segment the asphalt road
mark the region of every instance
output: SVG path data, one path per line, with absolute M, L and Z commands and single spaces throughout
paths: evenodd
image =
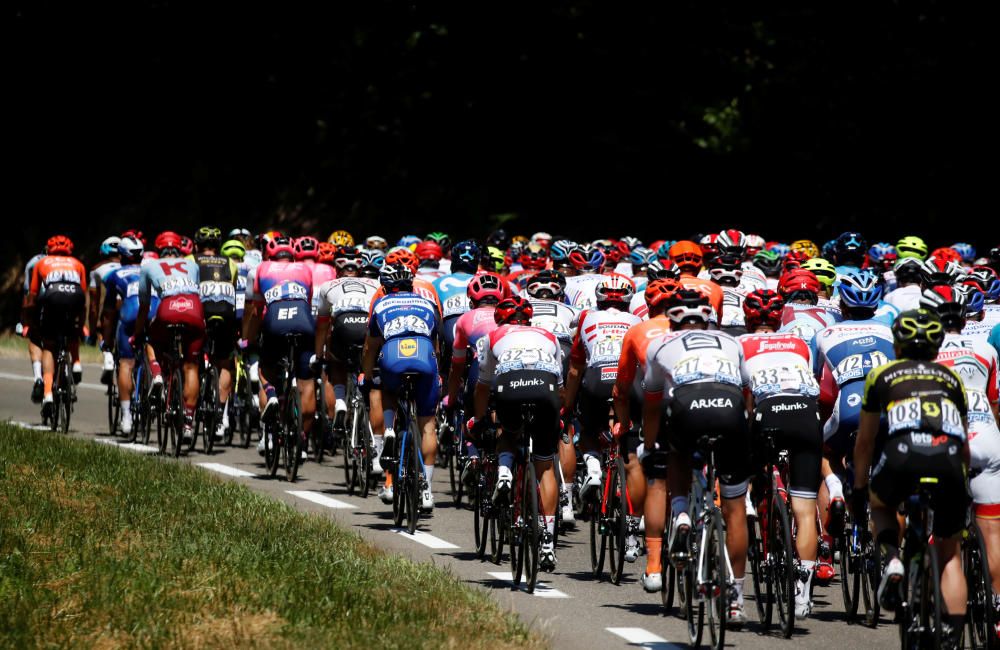
M 264 478 L 263 462 L 252 445 L 250 449 L 217 447 L 211 457 L 197 451 L 182 457 L 179 461 L 210 465 L 206 469 L 306 512 L 336 520 L 385 550 L 447 568 L 456 578 L 489 592 L 499 604 L 518 613 L 531 626 L 550 638 L 555 648 L 607 648 L 638 647 L 662 649 L 687 646 L 686 626 L 675 610 L 664 616 L 659 594 L 646 594 L 636 580 L 645 558 L 627 567 L 621 586 L 591 578 L 588 532 L 585 524 L 559 539 L 558 565 L 554 574 L 540 574 L 540 585 L 532 595 L 511 588 L 509 562 L 498 566 L 475 559 L 471 510 L 455 507 L 449 493 L 447 471 L 438 469 L 433 480 L 437 507 L 432 517 L 421 519 L 416 537 L 393 529 L 390 507 L 382 504 L 373 494 L 366 499 L 347 496 L 340 456 L 326 459 L 321 467 L 309 461 L 300 468 L 299 481 L 290 485 L 280 478 Z M 898 643 L 896 630 L 884 616 L 877 630 L 845 623 L 839 584 L 835 581 L 830 586 L 815 588 L 813 617 L 797 625 L 791 640 L 761 632 L 752 603 L 746 608 L 752 623 L 742 631 L 726 633 L 727 645 L 744 648 L 890 648 Z M 0 418 L 35 426 L 41 423 L 39 407 L 29 402 L 31 381 L 28 360 L 0 359 Z M 86 366 L 70 435 L 108 444 L 119 444 L 106 431 L 106 401 L 97 366 Z M 148 453 L 153 450 L 124 445 L 123 453 Z

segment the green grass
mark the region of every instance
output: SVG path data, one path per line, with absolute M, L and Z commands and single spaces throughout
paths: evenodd
M 25 368 L 31 370 L 28 366 L 28 356 L 27 339 L 15 335 L 10 333 L 0 334 L 0 358 L 9 359 L 23 359 L 25 362 Z M 94 364 L 102 362 L 102 354 L 98 348 L 81 345 L 80 352 L 82 362 Z
M 504 612 L 484 593 L 464 585 L 439 568 L 384 553 L 326 519 L 306 515 L 189 465 L 131 454 L 102 445 L 0 424 L 0 647 L 382 647 L 543 647 L 547 643 L 510 613 Z

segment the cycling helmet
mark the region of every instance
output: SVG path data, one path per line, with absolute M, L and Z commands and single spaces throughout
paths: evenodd
M 511 240 L 511 244 L 517 244 L 524 245 L 530 243 L 530 239 L 524 235 L 514 235 Z
M 195 232 L 194 239 L 196 246 L 200 249 L 207 248 L 214 249 L 218 249 L 222 242 L 222 234 L 221 229 L 215 226 L 202 226 Z
M 334 265 L 338 270 L 338 272 L 360 272 L 364 264 L 361 254 L 355 248 L 346 246 L 339 246 L 334 257 Z
M 430 233 L 426 236 L 425 241 L 428 241 L 436 243 L 442 251 L 442 256 L 448 253 L 451 247 L 451 239 L 445 232 L 435 231 Z
M 454 245 L 451 252 L 451 270 L 453 273 L 460 272 L 472 274 L 478 270 L 479 261 L 481 253 L 479 246 L 474 240 L 463 240 Z
M 772 242 L 766 249 L 770 251 L 776 253 L 779 257 L 784 258 L 791 250 L 789 245 L 784 243 L 778 242 Z
M 503 250 L 493 245 L 490 245 L 481 251 L 480 266 L 485 270 L 497 273 L 503 272 L 506 262 L 506 258 Z
M 778 292 L 787 302 L 805 300 L 811 304 L 817 304 L 820 287 L 820 282 L 817 276 L 812 272 L 803 268 L 798 268 L 782 275 L 779 281 Z
M 408 266 L 402 263 L 390 263 L 387 261 L 381 268 L 379 276 L 380 283 L 387 293 L 398 291 L 411 291 L 413 284 L 413 273 Z
M 718 245 L 720 254 L 727 254 L 736 256 L 741 258 L 746 255 L 747 241 L 746 235 L 742 231 L 734 229 L 727 229 L 720 232 L 716 241 Z
M 866 251 L 868 247 L 865 239 L 859 232 L 853 231 L 847 231 L 838 236 L 834 249 L 837 263 L 841 265 L 848 265 L 861 266 Z
M 295 251 L 294 246 L 290 238 L 285 236 L 279 236 L 268 241 L 265 250 L 265 258 L 270 261 L 281 259 L 292 261 L 295 259 Z
M 443 247 L 435 241 L 430 240 L 426 240 L 416 245 L 414 252 L 420 263 L 429 262 L 438 262 L 443 258 L 444 254 Z
M 121 233 L 121 238 L 130 237 L 134 238 L 141 242 L 145 248 L 147 242 L 142 231 L 137 229 L 128 229 Z
M 978 289 L 973 285 L 957 285 L 954 289 L 965 294 L 966 306 L 966 316 L 972 316 L 977 315 L 982 312 L 985 306 L 986 300 L 983 292 Z
M 636 246 L 630 253 L 629 258 L 634 272 L 640 271 L 644 269 L 651 263 L 658 260 L 658 256 L 657 252 L 641 246 Z
M 182 242 L 181 236 L 174 232 L 170 231 L 166 231 L 159 234 L 154 241 L 154 246 L 159 255 L 163 257 L 165 249 L 172 249 L 179 253 L 181 248 Z
M 808 239 L 801 239 L 795 241 L 790 244 L 790 251 L 800 251 L 806 254 L 808 260 L 809 259 L 820 256 L 820 251 L 817 245 L 812 241 Z
M 284 235 L 280 231 L 274 230 L 262 232 L 257 239 L 257 248 L 262 251 L 266 250 L 266 246 L 269 241 Z
M 531 242 L 538 244 L 546 248 L 549 248 L 553 240 L 552 236 L 546 232 L 535 232 L 531 238 Z
M 959 252 L 949 247 L 941 247 L 943 248 L 938 248 L 931 252 L 930 258 L 941 259 L 958 263 L 962 263 L 962 258 Z
M 828 290 L 829 290 L 837 278 L 836 268 L 832 262 L 822 257 L 814 257 L 802 263 L 800 268 L 812 272 L 816 277 L 820 284 Z
M 608 276 L 601 281 L 595 288 L 595 301 L 598 306 L 605 304 L 621 304 L 627 307 L 635 293 L 635 287 L 632 281 L 622 276 Z
M 825 242 L 821 248 L 821 256 L 829 261 L 833 261 L 834 259 L 836 244 L 836 240 L 830 240 Z
M 947 329 L 961 329 L 965 326 L 966 314 L 966 305 L 967 295 L 964 289 L 960 289 L 949 286 L 936 286 L 931 288 L 924 289 L 920 298 L 920 307 L 932 311 L 937 314 Z
M 336 230 L 330 234 L 327 241 L 339 246 L 354 246 L 354 238 L 347 230 Z
M 772 290 L 760 289 L 750 293 L 744 298 L 743 307 L 747 330 L 751 332 L 762 324 L 768 325 L 776 330 L 782 325 L 782 314 L 785 302 L 781 295 Z
M 139 239 L 132 237 L 121 237 L 117 249 L 118 254 L 121 255 L 123 262 L 128 263 L 137 263 L 142 259 L 144 251 L 143 243 Z
M 764 248 L 766 242 L 762 236 L 755 234 L 746 234 L 746 256 L 751 258 Z
M 779 276 L 782 270 L 782 260 L 777 254 L 772 251 L 766 250 L 760 250 L 753 258 L 753 264 L 765 274 L 765 276 L 774 278 Z
M 244 228 L 234 228 L 229 231 L 226 239 L 239 239 L 244 242 L 251 240 L 253 236 L 249 230 Z
M 624 244 L 629 250 L 629 252 L 633 251 L 637 248 L 642 246 L 642 241 L 636 237 L 630 236 L 624 236 L 619 240 L 621 244 Z
M 238 239 L 227 239 L 222 245 L 220 249 L 220 254 L 224 256 L 241 262 L 244 258 L 246 253 L 246 248 L 243 242 Z
M 671 322 L 678 326 L 693 322 L 708 323 L 713 312 L 707 296 L 701 292 L 693 289 L 682 289 L 676 292 L 672 300 L 668 303 L 667 314 Z
M 985 300 L 992 302 L 1000 299 L 1000 277 L 994 269 L 988 266 L 974 266 L 962 279 L 963 284 L 973 286 L 984 294 Z
M 529 297 L 538 299 L 561 300 L 564 296 L 564 292 L 566 284 L 566 280 L 564 275 L 558 271 L 552 270 L 542 270 L 530 277 L 527 282 L 526 290 Z
M 329 265 L 333 266 L 338 248 L 336 245 L 329 242 L 320 242 L 318 248 L 317 262 L 323 264 Z
M 382 237 L 378 235 L 371 235 L 366 238 L 365 243 L 365 247 L 369 249 L 374 249 L 385 250 L 389 247 L 387 241 Z
M 519 296 L 513 296 L 501 300 L 496 307 L 494 313 L 495 322 L 499 325 L 517 323 L 529 323 L 533 315 L 533 307 L 529 301 Z
M 529 270 L 540 270 L 545 269 L 548 263 L 548 251 L 542 245 L 535 243 L 529 243 L 522 251 L 518 259 L 522 267 Z
M 898 285 L 903 283 L 910 284 L 916 284 L 922 282 L 923 278 L 923 267 L 920 258 L 912 257 L 900 257 L 894 265 L 893 270 Z
M 468 297 L 473 306 L 477 308 L 480 304 L 487 303 L 496 304 L 505 297 L 505 284 L 502 278 L 498 274 L 487 272 L 476 275 L 469 281 L 466 291 Z
M 612 248 L 606 251 L 606 260 L 605 265 L 610 266 L 612 262 L 616 264 L 620 261 L 629 257 L 631 253 L 631 248 L 625 243 L 621 241 L 617 241 Z
M 877 309 L 882 297 L 882 287 L 876 274 L 869 270 L 865 269 L 850 272 L 842 276 L 839 288 L 840 301 L 844 307 L 852 309 Z
M 407 248 L 403 247 L 397 247 L 387 254 L 385 260 L 385 264 L 394 266 L 400 264 L 404 264 L 410 271 L 414 275 L 419 267 L 419 260 L 415 254 Z
M 599 249 L 603 252 L 606 252 L 615 245 L 612 240 L 605 238 L 600 239 L 596 239 L 591 242 L 593 246 Z
M 112 236 L 105 239 L 101 244 L 99 250 L 100 257 L 106 257 L 118 254 L 118 246 L 120 242 L 120 237 Z
M 570 262 L 578 272 L 597 272 L 604 266 L 605 256 L 601 250 L 591 244 L 584 243 L 578 246 L 570 253 L 569 258 Z
M 896 250 L 900 259 L 911 257 L 916 258 L 922 261 L 927 258 L 928 252 L 928 247 L 921 237 L 914 236 L 905 236 L 898 241 L 896 245 Z
M 386 258 L 384 252 L 378 249 L 363 249 L 360 253 L 360 259 L 363 268 L 372 267 L 377 270 L 381 268 L 385 264 Z
M 646 276 L 649 281 L 660 279 L 679 279 L 681 273 L 680 268 L 668 259 L 664 260 L 653 260 L 646 268 Z
M 887 255 L 895 255 L 896 253 L 895 247 L 891 243 L 885 242 L 880 242 L 872 245 L 868 251 L 868 257 L 870 262 L 881 267 Z
M 876 266 L 880 271 L 885 272 L 890 271 L 895 265 L 898 260 L 897 252 L 893 251 L 883 255 L 881 260 Z
M 575 242 L 563 239 L 554 241 L 551 245 L 549 251 L 550 257 L 554 265 L 571 265 L 569 258 L 570 253 L 576 248 Z
M 676 279 L 668 278 L 650 281 L 647 285 L 644 292 L 644 298 L 648 309 L 651 311 L 670 305 L 675 299 L 678 292 L 684 288 Z
M 494 231 L 489 234 L 486 239 L 486 246 L 494 246 L 501 249 L 506 249 L 509 245 L 510 241 L 505 230 L 501 228 Z
M 949 285 L 956 283 L 963 273 L 963 269 L 957 261 L 932 256 L 924 261 L 922 266 L 924 284 L 931 286 L 940 285 L 944 284 Z
M 319 242 L 315 237 L 309 236 L 304 236 L 296 239 L 294 243 L 295 255 L 295 260 L 300 261 L 310 259 L 317 260 L 319 253 Z
M 923 308 L 905 311 L 898 316 L 893 324 L 892 329 L 897 358 L 901 359 L 932 360 L 936 358 L 940 346 L 944 339 L 944 326 L 937 314 L 929 310 Z
M 973 263 L 977 256 L 975 247 L 967 243 L 956 243 L 949 247 L 959 253 L 962 262 L 969 264 Z
M 800 268 L 802 264 L 810 259 L 804 251 L 798 250 L 790 250 L 788 254 L 784 257 L 783 264 L 783 271 L 786 272 L 795 269 Z
M 702 249 L 699 245 L 691 241 L 683 240 L 679 241 L 669 248 L 669 258 L 682 272 L 686 272 L 694 274 L 698 273 L 704 260 Z
M 191 239 L 186 236 L 181 236 L 181 244 L 180 251 L 182 255 L 186 256 L 192 254 L 194 250 L 194 243 Z
M 655 251 L 659 252 L 662 246 L 668 243 L 668 240 L 655 240 L 649 244 L 648 248 Z M 668 244 L 667 249 L 670 249 Z M 671 244 L 677 242 L 672 242 Z
M 710 261 L 720 253 L 719 235 L 714 234 L 710 234 L 702 237 L 699 242 L 701 248 L 703 260 L 706 266 L 707 266 Z
M 711 260 L 709 270 L 709 274 L 713 281 L 720 285 L 736 287 L 742 279 L 743 273 L 741 258 L 738 254 L 726 252 Z

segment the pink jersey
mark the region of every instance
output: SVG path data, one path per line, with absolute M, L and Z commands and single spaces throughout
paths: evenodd
M 581 313 L 577 332 L 571 352 L 571 359 L 574 364 L 595 367 L 611 365 L 617 367 L 625 335 L 631 327 L 641 322 L 641 318 L 627 312 L 623 312 L 613 308 L 603 310 L 589 310 Z
M 477 346 L 477 352 L 480 357 L 480 369 L 478 381 L 485 384 L 492 384 L 495 378 L 508 372 L 523 370 L 532 370 L 548 372 L 556 376 L 562 384 L 562 351 L 554 335 L 549 331 L 536 327 L 517 325 L 503 325 L 481 338 Z
M 265 261 L 257 268 L 250 296 L 251 300 L 269 305 L 277 301 L 288 300 L 299 300 L 310 301 L 312 292 L 312 271 L 306 264 L 299 262 L 275 261 Z
M 323 285 L 323 284 L 336 278 L 336 269 L 330 265 L 318 263 L 314 263 L 311 267 L 312 275 L 312 286 L 314 289 L 314 294 L 312 300 L 312 306 L 313 316 L 317 315 L 320 305 L 320 299 L 319 292 L 315 290 Z
M 757 401 L 776 396 L 798 396 L 817 397 L 819 393 L 819 386 L 812 372 L 812 361 L 810 346 L 799 337 L 790 333 L 768 333 L 742 335 L 738 340 L 742 346 L 743 358 L 741 373 L 744 386 L 749 388 Z
M 477 308 L 467 312 L 458 319 L 455 325 L 455 334 L 452 355 L 452 362 L 462 364 L 466 359 L 466 351 L 468 347 L 475 347 L 479 339 L 498 328 L 494 316 L 495 308 L 491 305 Z

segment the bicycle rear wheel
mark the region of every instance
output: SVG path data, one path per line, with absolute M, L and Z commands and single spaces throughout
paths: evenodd
M 623 458 L 619 456 L 612 471 L 608 496 L 608 512 L 604 522 L 608 536 L 608 555 L 609 571 L 612 582 L 616 585 L 620 584 L 624 566 L 624 559 L 625 543 L 628 530 L 627 515 L 628 511 L 626 477 Z
M 905 610 L 909 615 L 899 617 L 904 648 L 921 649 L 940 649 L 942 640 L 942 629 L 941 620 L 943 604 L 940 588 L 940 568 L 934 546 L 928 545 L 922 553 L 920 558 L 911 560 L 908 567 L 909 589 L 908 606 Z
M 761 503 L 757 505 L 758 516 L 747 517 L 748 542 L 748 564 L 752 578 L 753 592 L 753 599 L 757 614 L 758 620 L 766 631 L 765 616 L 765 602 L 768 596 L 765 592 L 764 559 L 763 541 L 760 528 L 760 513 L 765 506 Z
M 421 440 L 418 430 L 416 418 L 407 418 L 410 420 L 407 450 L 408 454 L 404 481 L 406 485 L 407 507 L 407 530 L 411 535 L 415 533 L 419 517 L 420 497 L 420 483 L 424 472 L 420 462 L 419 447 Z
M 315 382 L 316 390 L 316 418 L 313 424 L 310 435 L 312 458 L 317 464 L 322 464 L 325 455 L 326 433 L 331 425 L 326 409 L 325 390 L 325 383 L 321 377 L 317 377 Z
M 521 554 L 523 559 L 527 592 L 532 594 L 537 583 L 540 536 L 538 497 L 538 486 L 533 464 L 529 459 L 526 463 L 523 484 L 523 502 L 524 527 L 521 540 L 522 544 Z
M 769 527 L 767 560 L 768 568 L 768 586 L 773 589 L 773 602 L 778 611 L 780 627 L 783 637 L 790 638 L 794 625 L 794 602 L 796 573 L 794 567 L 794 553 L 792 545 L 791 527 L 787 505 L 782 495 L 776 491 L 772 498 L 771 514 Z
M 185 417 L 184 406 L 182 397 L 183 387 L 181 369 L 177 366 L 170 375 L 170 384 L 168 388 L 170 421 L 172 453 L 175 458 L 180 456 L 183 440 Z
M 690 645 L 695 648 L 700 647 L 703 636 L 705 617 L 705 600 L 697 596 L 696 580 L 696 561 L 692 560 L 677 571 L 679 597 L 682 602 L 688 633 Z
M 852 517 L 848 517 L 844 535 L 835 540 L 840 553 L 840 575 L 841 589 L 847 622 L 852 624 L 856 617 L 859 606 L 862 572 L 861 567 L 860 546 L 861 532 L 857 530 Z
M 303 420 L 301 406 L 301 398 L 297 388 L 289 382 L 288 389 L 290 394 L 286 395 L 285 428 L 285 438 L 284 442 L 285 458 L 286 480 L 293 483 L 296 481 L 303 442 Z
M 113 436 L 118 433 L 121 415 L 121 404 L 118 389 L 118 365 L 115 363 L 115 369 L 106 393 L 107 397 L 107 404 L 108 426 L 109 435 Z
M 489 512 L 490 508 L 489 498 L 487 494 L 487 489 L 483 476 L 476 476 L 475 486 L 472 490 L 472 503 L 475 547 L 477 559 L 483 559 L 486 549 L 489 534 L 490 522 Z
M 713 650 L 721 650 L 724 646 L 729 600 L 729 587 L 727 577 L 726 551 L 721 512 L 716 509 L 711 512 L 706 522 L 707 531 L 703 570 L 707 582 L 705 597 L 708 602 L 707 609 L 708 626 Z
M 600 578 L 603 572 L 608 539 L 604 532 L 604 516 L 600 502 L 593 509 L 589 523 L 589 531 L 591 570 L 594 578 Z M 603 485 L 599 490 L 603 493 Z
M 880 605 L 877 598 L 877 591 L 883 570 L 880 547 L 866 528 L 860 531 L 861 537 L 861 554 L 860 558 L 861 586 L 861 594 L 865 607 L 865 624 L 873 628 L 877 627 L 880 614 Z
M 283 422 L 279 419 L 276 423 L 272 418 L 272 421 L 267 423 L 262 422 L 261 436 L 264 438 L 264 451 L 265 465 L 270 477 L 274 478 L 281 463 L 281 448 L 280 444 L 285 436 L 282 430 Z
M 987 552 L 981 530 L 973 522 L 969 527 L 963 550 L 963 562 L 968 585 L 968 599 L 969 603 L 967 621 L 969 640 L 972 647 L 977 650 L 990 647 L 990 641 L 995 638 L 994 628 L 995 616 L 991 578 L 987 558 Z
M 219 383 L 218 370 L 212 366 L 203 378 L 206 385 L 203 386 L 201 396 L 203 403 L 199 405 L 198 411 L 201 415 L 201 422 L 204 453 L 211 454 L 214 447 L 214 441 L 219 422 L 218 411 Z

